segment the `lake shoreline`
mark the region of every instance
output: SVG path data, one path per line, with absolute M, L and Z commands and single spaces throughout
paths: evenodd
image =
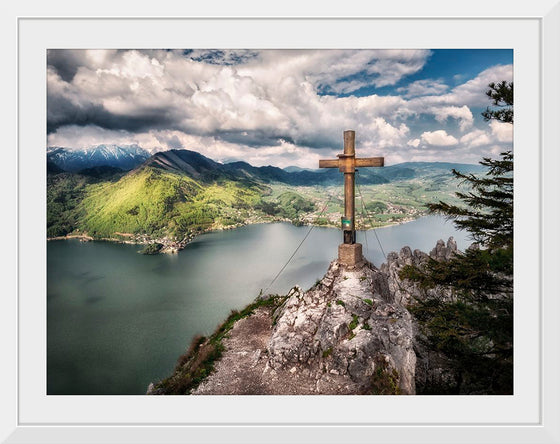
M 200 232 L 191 234 L 179 241 L 165 237 L 163 238 L 152 238 L 146 234 L 118 233 L 120 236 L 134 238 L 131 240 L 120 238 L 107 238 L 109 237 L 96 238 L 86 233 L 70 233 L 63 236 L 47 237 L 47 242 L 51 241 L 77 239 L 83 242 L 110 242 L 118 244 L 139 245 L 144 245 L 159 244 L 163 245 L 158 254 L 177 254 L 182 250 L 196 238 L 201 235 L 210 233 L 226 231 L 253 225 L 280 223 L 289 223 L 296 226 L 291 220 L 280 219 L 278 220 L 251 222 L 221 227 L 215 227 L 204 230 Z M 413 222 L 429 215 L 420 215 L 420 216 L 402 221 L 394 222 L 374 228 L 369 228 L 366 230 L 355 230 L 358 232 L 368 231 L 402 225 Z M 300 226 L 339 229 L 339 227 L 334 225 L 304 224 Z

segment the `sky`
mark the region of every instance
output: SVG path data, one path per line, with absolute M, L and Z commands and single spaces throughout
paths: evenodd
M 491 104 L 485 93 L 490 82 L 513 81 L 513 51 L 507 49 L 417 50 L 133 50 L 57 50 L 47 52 L 47 146 L 82 149 L 104 144 L 137 145 L 151 152 L 173 149 L 190 149 L 223 163 L 242 160 L 257 166 L 269 165 L 317 168 L 319 159 L 334 158 L 342 151 L 344 130 L 356 130 L 356 152 L 359 157 L 385 156 L 386 166 L 409 161 L 435 161 L 476 163 L 483 157 L 497 157 L 501 152 L 512 148 L 512 125 L 483 119 L 481 113 Z

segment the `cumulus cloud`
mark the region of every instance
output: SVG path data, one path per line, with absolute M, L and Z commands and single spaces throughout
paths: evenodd
M 470 147 L 477 147 L 487 145 L 491 142 L 490 138 L 487 133 L 483 130 L 475 130 L 466 134 L 460 138 L 460 142 Z
M 494 120 L 490 121 L 490 126 L 493 136 L 498 140 L 496 141 L 502 142 L 511 143 L 513 138 L 513 125 L 509 123 L 505 123 Z
M 472 121 L 472 114 L 469 107 L 485 107 L 489 104 L 488 99 L 485 93 L 487 91 L 489 83 L 503 80 L 512 81 L 513 77 L 513 65 L 497 65 L 483 71 L 473 79 L 457 86 L 447 93 L 437 95 L 437 94 L 413 98 L 408 101 L 405 106 L 406 112 L 413 114 L 431 114 L 442 119 L 449 117 L 457 118 L 463 126 L 462 130 L 467 129 Z
M 368 64 L 367 72 L 371 74 L 376 74 L 377 78 L 373 79 L 373 84 L 379 87 L 396 84 L 403 77 L 417 72 L 422 69 L 431 52 L 427 50 L 377 50 L 375 62 Z
M 424 66 L 432 52 L 428 50 L 268 50 L 260 52 L 259 56 L 240 68 L 240 73 L 256 79 L 262 84 L 276 84 L 278 78 L 292 77 L 307 80 L 320 91 L 328 93 L 350 93 L 366 86 L 380 87 L 394 85 L 404 77 L 420 71 Z
M 464 133 L 473 127 L 473 115 L 469 107 L 488 104 L 484 92 L 488 82 L 509 78 L 511 66 L 499 66 L 488 69 L 475 78 L 450 90 L 441 79 L 418 80 L 384 95 L 372 94 L 371 89 L 397 85 L 410 75 L 420 72 L 430 58 L 430 50 L 124 50 L 49 50 L 47 60 L 47 125 L 49 146 L 64 146 L 78 148 L 104 143 L 136 144 L 153 151 L 177 148 L 194 149 L 219 160 L 227 161 L 248 157 L 257 165 L 273 162 L 311 166 L 319 157 L 337 153 L 342 147 L 342 130 L 356 129 L 357 147 L 364 155 L 386 155 L 387 159 L 404 157 L 405 150 L 421 150 L 425 155 L 432 147 L 461 145 L 482 146 L 482 135 L 477 139 L 469 133 L 462 136 L 454 135 L 457 127 Z M 507 141 L 507 129 L 496 126 L 491 128 L 491 139 L 499 144 Z M 434 124 L 419 131 L 415 123 L 423 115 L 432 116 Z M 446 130 L 434 131 L 435 124 Z
M 148 54 L 138 51 L 110 52 L 104 57 L 83 56 L 83 62 L 69 83 L 63 79 L 56 65 L 50 65 L 48 72 L 48 128 L 50 133 L 63 125 L 87 123 L 108 129 L 135 131 L 153 129 L 172 128 L 199 135 L 222 132 L 235 138 L 235 132 L 258 131 L 274 134 L 276 139 L 311 140 L 306 130 L 311 124 L 317 134 L 325 134 L 327 124 L 340 126 L 346 120 L 353 123 L 356 119 L 366 127 L 370 126 L 365 122 L 378 116 L 391 102 L 394 108 L 399 100 L 376 98 L 351 98 L 352 106 L 316 93 L 321 85 L 336 89 L 340 78 L 354 74 L 375 57 L 382 57 L 384 53 L 352 51 L 346 55 L 341 51 L 282 51 L 268 52 L 239 66 L 222 65 L 192 60 L 174 52 L 163 52 Z M 387 52 L 388 64 L 398 66 L 392 71 L 388 71 L 381 83 L 398 80 L 397 72 L 406 72 L 396 53 Z M 409 57 L 417 67 L 426 55 L 420 51 L 421 57 Z M 350 115 L 342 116 L 340 108 L 350 111 Z M 380 105 L 379 109 L 365 109 L 376 104 Z M 351 110 L 360 110 L 360 116 Z M 329 69 L 323 70 L 326 62 Z
M 472 126 L 473 122 L 473 117 L 472 113 L 468 107 L 466 106 L 459 107 L 455 106 L 445 106 L 441 107 L 432 107 L 431 111 L 434 115 L 436 120 L 441 123 L 446 121 L 450 117 L 456 119 L 459 123 L 459 128 L 463 131 Z
M 484 107 L 488 105 L 488 99 L 485 93 L 488 89 L 488 84 L 492 82 L 500 81 L 504 80 L 509 81 L 513 81 L 513 65 L 497 65 L 483 71 L 473 79 L 454 88 L 449 95 L 442 96 L 444 100 L 456 103 L 460 103 L 469 106 L 480 106 Z
M 51 133 L 65 125 L 93 125 L 109 130 L 140 132 L 151 130 L 172 129 L 195 135 L 217 135 L 227 141 L 252 145 L 265 145 L 287 140 L 309 147 L 331 147 L 340 145 L 340 128 L 352 127 L 361 131 L 364 138 L 382 147 L 399 142 L 407 128 L 403 123 L 391 124 L 382 115 L 392 114 L 403 100 L 398 97 L 341 97 L 318 95 L 318 87 L 327 85 L 337 90 L 339 79 L 363 70 L 364 64 L 372 71 L 382 59 L 387 71 L 377 76 L 375 82 L 385 83 L 397 81 L 404 74 L 421 66 L 427 55 L 426 51 L 401 52 L 389 51 L 324 51 L 267 51 L 247 59 L 238 66 L 221 65 L 200 55 L 193 59 L 174 52 L 151 52 L 129 51 L 109 53 L 106 57 L 86 57 L 70 83 L 64 80 L 54 64 L 48 67 L 48 128 Z
M 451 135 L 447 134 L 445 130 L 439 130 L 431 132 L 424 132 L 421 136 L 422 141 L 429 145 L 436 146 L 452 146 L 458 144 L 458 140 Z

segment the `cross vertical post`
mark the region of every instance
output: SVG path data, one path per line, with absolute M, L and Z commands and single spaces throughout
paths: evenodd
M 339 159 L 344 159 L 344 184 L 345 206 L 344 217 L 342 221 L 343 237 L 344 244 L 353 244 L 356 242 L 355 223 L 355 168 L 354 164 L 355 154 L 355 131 L 344 131 L 344 154 L 338 155 Z
M 319 160 L 319 168 L 338 168 L 340 172 L 344 173 L 344 188 L 345 202 L 344 215 L 341 221 L 343 233 L 343 243 L 339 247 L 339 262 L 348 266 L 355 266 L 363 260 L 361 244 L 356 243 L 355 218 L 355 173 L 356 167 L 384 167 L 384 157 L 364 158 L 355 158 L 355 131 L 348 130 L 344 132 L 344 149 L 343 154 L 337 154 L 338 159 L 330 160 Z

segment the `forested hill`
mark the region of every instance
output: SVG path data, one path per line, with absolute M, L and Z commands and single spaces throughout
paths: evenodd
M 124 164 L 115 161 L 121 151 L 113 150 L 117 157 L 108 154 L 109 165 L 99 165 L 98 156 L 89 152 L 94 164 L 82 163 L 83 168 L 76 172 L 65 171 L 57 156 L 49 155 L 47 163 L 47 231 L 49 238 L 71 234 L 87 234 L 95 238 L 110 238 L 149 241 L 155 239 L 184 239 L 202 231 L 275 220 L 289 220 L 295 223 L 318 223 L 336 226 L 340 218 L 342 201 L 337 198 L 331 202 L 328 213 L 319 217 L 329 194 L 339 195 L 342 177 L 338 169 L 287 171 L 273 166 L 255 167 L 245 162 L 219 163 L 194 151 L 174 150 L 155 153 L 131 170 L 115 166 Z M 365 186 L 366 206 L 373 212 L 370 216 L 376 226 L 413 219 L 422 213 L 427 202 L 454 194 L 451 167 L 466 172 L 480 172 L 481 166 L 437 163 L 407 163 L 380 168 L 361 169 L 357 178 L 358 184 Z M 376 202 L 367 202 L 368 194 L 375 195 Z M 124 153 L 129 162 L 134 153 Z

